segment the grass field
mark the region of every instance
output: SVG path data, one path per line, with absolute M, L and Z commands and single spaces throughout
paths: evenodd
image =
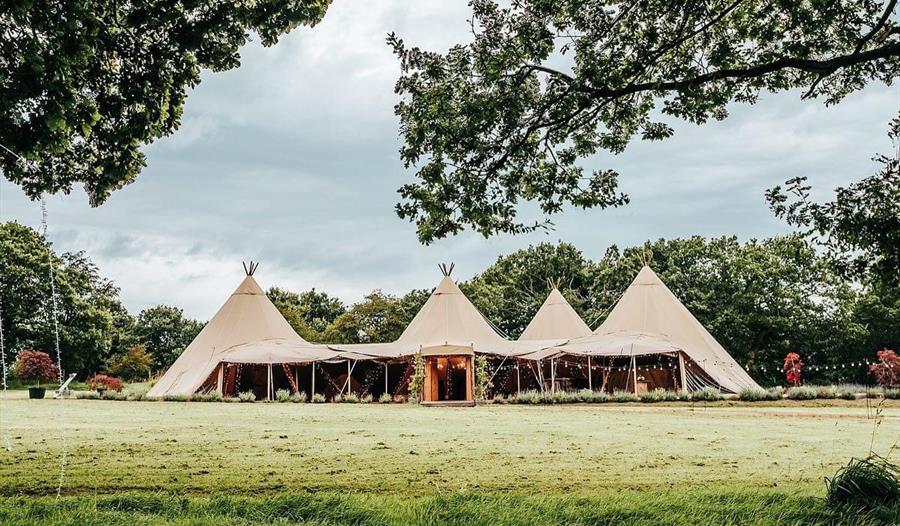
M 22 392 L 2 405 L 4 430 L 13 448 L 0 456 L 0 524 L 100 524 L 237 524 L 271 522 L 322 524 L 404 523 L 497 524 L 571 523 L 592 524 L 859 524 L 900 522 L 900 507 L 869 516 L 830 513 L 822 504 L 823 480 L 849 459 L 873 451 L 886 455 L 900 438 L 900 402 L 884 402 L 878 420 L 865 400 L 767 405 L 730 404 L 523 406 L 483 406 L 475 408 L 426 408 L 408 405 L 257 404 L 25 400 Z M 61 500 L 55 498 L 64 443 L 66 457 Z

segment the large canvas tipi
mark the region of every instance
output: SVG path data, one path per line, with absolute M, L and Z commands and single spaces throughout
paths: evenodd
M 571 339 L 590 335 L 592 331 L 561 293 L 555 284 L 548 296 L 531 321 L 520 336 L 518 340 L 542 340 Z
M 157 397 L 167 395 L 192 395 L 215 370 L 219 363 L 227 360 L 229 351 L 243 347 L 241 361 L 263 363 L 267 361 L 264 355 L 247 356 L 247 350 L 251 351 L 251 355 L 258 354 L 246 347 L 257 342 L 287 342 L 303 344 L 313 347 L 300 337 L 271 302 L 253 277 L 252 272 L 256 268 L 251 265 L 245 278 L 220 309 L 156 384 L 148 391 L 148 396 Z
M 606 319 L 590 338 L 602 337 L 609 338 L 632 335 L 639 340 L 657 341 L 679 349 L 707 374 L 722 389 L 733 392 L 746 388 L 759 389 L 758 385 L 678 299 L 649 266 L 644 266 Z
M 563 343 L 562 341 L 540 342 L 510 341 L 500 334 L 465 295 L 451 277 L 452 267 L 442 267 L 443 277 L 429 298 L 396 341 L 382 344 L 328 345 L 332 349 L 339 352 L 351 352 L 370 357 L 395 357 L 410 356 L 420 351 L 424 354 L 480 353 L 507 356 L 527 353 L 551 345 Z

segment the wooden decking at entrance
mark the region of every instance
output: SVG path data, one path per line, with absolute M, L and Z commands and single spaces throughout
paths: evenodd
M 474 407 L 476 404 L 474 400 L 448 400 L 446 401 L 421 401 L 419 405 L 430 407 Z

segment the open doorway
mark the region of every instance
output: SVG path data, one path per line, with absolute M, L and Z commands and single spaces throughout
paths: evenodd
M 470 401 L 474 400 L 472 392 L 472 356 L 432 356 L 425 358 L 425 378 L 423 396 L 424 402 L 437 402 Z

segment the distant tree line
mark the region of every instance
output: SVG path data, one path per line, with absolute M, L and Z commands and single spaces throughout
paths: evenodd
M 779 366 L 788 352 L 800 353 L 808 367 L 819 367 L 821 371 L 806 373 L 810 380 L 824 382 L 865 381 L 865 368 L 841 369 L 843 364 L 875 359 L 876 351 L 900 346 L 900 290 L 841 279 L 829 259 L 824 258 L 802 237 L 793 235 L 743 243 L 735 237 L 660 240 L 621 250 L 613 245 L 597 262 L 589 259 L 570 243 L 543 243 L 499 257 L 495 263 L 460 286 L 482 313 L 510 338 L 518 337 L 546 298 L 549 280 L 559 280 L 563 294 L 593 329 L 600 325 L 646 260 L 670 288 L 742 366 L 750 366 L 750 373 L 765 385 L 784 381 Z M 376 290 L 349 308 L 328 294 L 314 290 L 298 294 L 273 287 L 267 294 L 301 336 L 310 341 L 341 343 L 384 342 L 396 339 L 428 298 L 429 290 L 413 290 L 399 297 Z
M 0 224 L 0 307 L 2 311 L 2 326 L 8 364 L 13 362 L 17 351 L 23 349 L 40 349 L 56 358 L 53 304 L 49 275 L 52 267 L 56 292 L 56 307 L 63 369 L 68 373 L 75 371 L 83 381 L 90 374 L 103 371 L 132 380 L 145 378 L 168 367 L 200 330 L 204 324 L 185 318 L 181 309 L 168 306 L 158 306 L 146 309 L 134 316 L 120 302 L 118 289 L 113 282 L 101 276 L 98 268 L 84 252 L 57 254 L 42 236 L 33 229 L 14 222 Z
M 900 291 L 876 279 L 851 280 L 840 274 L 831 261 L 800 235 L 742 242 L 735 237 L 660 240 L 622 250 L 612 245 L 599 260 L 591 260 L 573 245 L 543 243 L 499 257 L 491 266 L 459 285 L 482 313 L 510 338 L 517 338 L 547 296 L 549 280 L 559 281 L 562 293 L 593 329 L 599 326 L 644 263 L 648 261 L 660 277 L 732 355 L 765 385 L 784 381 L 778 367 L 788 352 L 798 352 L 809 368 L 875 359 L 876 350 L 900 347 Z M 35 230 L 13 222 L 0 225 L 0 299 L 3 311 L 3 332 L 10 362 L 18 349 L 41 349 L 55 356 L 48 249 L 56 278 L 58 319 L 64 371 L 79 373 L 81 378 L 98 371 L 134 379 L 168 368 L 204 325 L 185 317 L 181 308 L 157 305 L 132 316 L 121 304 L 118 287 L 103 277 L 85 253 L 56 254 Z M 428 298 L 430 290 L 416 289 L 399 296 L 376 290 L 350 306 L 318 289 L 296 292 L 272 286 L 266 294 L 301 336 L 311 342 L 357 343 L 384 342 L 396 339 Z M 805 376 L 815 382 L 864 381 L 864 369 L 832 369 Z

